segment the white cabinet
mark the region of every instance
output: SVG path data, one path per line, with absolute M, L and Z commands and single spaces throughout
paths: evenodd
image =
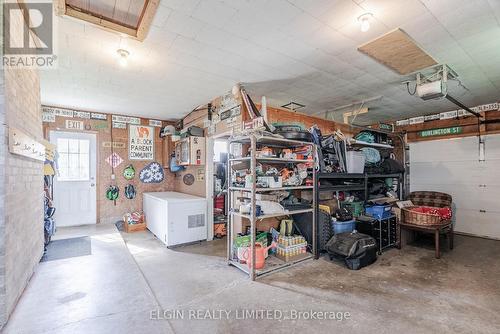
M 178 165 L 205 165 L 205 137 L 187 137 L 180 140 L 175 143 L 175 152 Z

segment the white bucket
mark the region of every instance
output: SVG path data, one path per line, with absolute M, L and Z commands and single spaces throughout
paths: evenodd
M 346 156 L 347 173 L 364 173 L 365 160 L 365 156 L 363 152 L 359 151 L 347 151 Z

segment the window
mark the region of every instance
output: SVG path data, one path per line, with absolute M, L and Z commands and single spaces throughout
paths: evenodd
M 59 172 L 58 181 L 89 181 L 90 170 L 89 151 L 90 144 L 89 140 L 81 139 L 75 139 L 57 138 L 57 151 L 59 155 L 58 160 L 58 170 Z
M 228 151 L 228 145 L 227 141 L 216 141 L 218 140 L 214 141 L 214 162 L 221 162 L 221 153 L 227 153 Z

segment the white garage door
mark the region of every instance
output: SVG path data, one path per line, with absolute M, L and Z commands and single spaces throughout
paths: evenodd
M 471 137 L 421 142 L 410 144 L 410 191 L 424 190 L 445 192 L 452 195 L 455 207 L 456 231 L 475 235 L 500 239 L 500 135 L 489 135 L 484 137 L 485 141 L 485 161 L 479 163 L 478 137 Z

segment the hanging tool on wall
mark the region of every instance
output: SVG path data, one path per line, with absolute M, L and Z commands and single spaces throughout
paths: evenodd
M 254 103 L 249 95 L 241 85 L 238 85 L 241 96 L 244 104 L 251 119 L 254 119 L 262 116 L 260 112 Z M 269 125 L 265 119 L 264 118 L 263 124 L 264 122 L 265 129 L 270 132 L 273 132 L 273 129 Z
M 115 185 L 111 185 L 107 188 L 106 193 L 106 197 L 108 200 L 112 200 L 114 203 L 115 206 L 116 204 L 116 200 L 118 199 L 119 195 L 119 187 Z
M 125 188 L 124 193 L 125 191 L 125 197 L 128 199 L 134 199 L 136 196 L 136 191 L 135 187 L 131 184 L 128 184 Z

